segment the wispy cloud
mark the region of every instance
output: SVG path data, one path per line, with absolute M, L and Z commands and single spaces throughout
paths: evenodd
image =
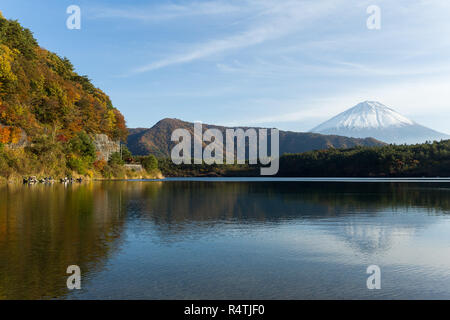
M 444 36 L 450 32 L 448 16 L 450 5 L 449 0 L 378 0 L 374 2 L 381 7 L 382 30 L 368 30 L 366 26 L 367 6 L 374 4 L 373 0 L 171 0 L 147 5 L 138 0 L 96 11 L 93 16 L 115 24 L 115 31 L 127 40 L 122 47 L 129 59 L 125 59 L 118 70 L 129 84 L 135 81 L 140 89 L 136 94 L 146 103 L 153 98 L 155 105 L 163 105 L 162 109 L 191 108 L 202 114 L 212 113 L 211 109 L 220 108 L 219 118 L 224 121 L 241 121 L 233 125 L 269 125 L 273 123 L 287 127 L 296 123 L 306 130 L 335 114 L 364 100 L 379 100 L 416 120 L 426 119 L 431 109 L 440 114 L 433 121 L 435 129 L 443 130 L 448 127 L 449 80 L 444 77 L 450 72 L 450 38 Z M 162 82 L 159 86 L 143 85 L 148 78 Z M 162 68 L 165 72 L 153 72 Z M 234 113 L 242 114 L 237 118 Z
M 187 63 L 231 50 L 252 46 L 287 35 L 297 30 L 299 30 L 308 23 L 320 18 L 329 13 L 337 6 L 340 0 L 312 1 L 297 1 L 293 0 L 280 2 L 278 1 L 260 0 L 262 1 L 250 1 L 246 3 L 251 6 L 258 17 L 252 24 L 242 31 L 219 39 L 201 43 L 187 50 L 183 53 L 170 55 L 166 58 L 158 60 L 134 69 L 131 73 L 141 73 L 179 64 Z
M 450 121 L 450 116 L 448 112 L 450 97 L 450 76 L 433 77 L 424 82 L 422 79 L 393 84 L 389 84 L 367 87 L 363 84 L 354 88 L 354 92 L 345 92 L 332 94 L 318 98 L 294 97 L 287 99 L 260 99 L 249 102 L 262 110 L 266 110 L 265 114 L 258 117 L 245 118 L 226 124 L 235 126 L 252 125 L 270 126 L 275 123 L 306 122 L 311 123 L 310 127 L 298 129 L 306 131 L 318 124 L 364 100 L 375 100 L 387 105 L 399 112 L 422 124 L 427 125 L 446 133 L 450 133 L 447 126 L 436 125 L 436 112 L 439 113 L 444 123 Z M 290 112 L 281 113 L 277 110 L 297 110 Z M 430 113 L 431 105 L 435 114 Z
M 250 23 L 241 23 L 242 30 L 219 38 L 203 42 L 186 45 L 178 50 L 166 53 L 164 58 L 151 61 L 138 67 L 133 68 L 126 76 L 147 72 L 175 65 L 185 64 L 230 51 L 247 48 L 284 37 L 295 33 L 310 25 L 326 26 L 328 17 L 338 17 L 346 11 L 342 8 L 356 10 L 361 13 L 361 28 L 354 30 L 358 35 L 353 36 L 338 34 L 333 34 L 333 39 L 321 36 L 317 39 L 307 39 L 290 50 L 297 50 L 302 49 L 312 51 L 311 46 L 316 46 L 315 51 L 321 50 L 325 52 L 331 48 L 342 50 L 349 50 L 353 48 L 359 50 L 372 50 L 377 48 L 370 48 L 372 37 L 364 37 L 364 26 L 365 10 L 360 8 L 372 2 L 368 1 L 355 2 L 353 6 L 349 6 L 347 1 L 339 0 L 324 0 L 320 1 L 304 0 L 242 0 L 238 3 L 233 1 L 225 2 L 217 0 L 202 2 L 186 2 L 179 4 L 153 6 L 151 10 L 139 8 L 119 9 L 109 9 L 103 13 L 104 16 L 117 17 L 150 21 L 157 21 L 195 16 L 240 13 L 247 17 L 251 16 Z M 365 72 L 382 75 L 396 75 L 391 70 L 354 63 L 348 65 L 335 63 L 327 66 L 325 62 L 322 66 L 308 65 L 300 66 L 303 71 L 331 72 L 335 74 L 343 74 Z M 426 10 L 423 4 L 417 2 L 408 13 L 416 18 L 417 12 Z M 389 31 L 390 36 L 398 38 L 398 33 L 404 32 L 404 28 L 398 27 Z M 403 6 L 399 6 L 390 12 L 406 15 Z M 224 71 L 233 67 L 220 62 L 217 67 Z M 416 28 L 412 24 L 410 33 L 417 33 Z M 288 49 L 282 48 L 269 48 L 281 52 Z M 379 37 L 386 37 L 386 33 L 380 33 Z M 413 54 L 407 51 L 403 56 Z
M 368 78 L 366 77 L 379 78 L 412 76 L 441 75 L 450 73 L 450 60 L 442 61 L 435 63 L 412 63 L 399 65 L 394 62 L 388 64 L 366 63 L 361 63 L 333 60 L 316 59 L 307 63 L 285 57 L 280 57 L 275 61 L 264 59 L 256 59 L 248 64 L 237 60 L 227 63 L 217 63 L 216 67 L 221 72 L 225 74 L 231 74 L 243 76 L 249 76 L 257 78 L 267 78 L 278 79 L 292 77 L 298 78 L 314 74 L 315 76 L 342 77 L 352 78 L 359 77 Z
M 155 5 L 140 7 L 123 6 L 118 8 L 111 7 L 93 8 L 94 16 L 96 18 L 127 19 L 132 20 L 136 20 L 144 22 L 158 22 L 180 18 L 192 17 L 206 15 L 221 15 L 241 12 L 244 7 L 223 1 L 205 1 L 200 2 L 187 2 L 183 4 L 175 4 Z
M 198 45 L 195 49 L 191 50 L 186 53 L 178 55 L 173 55 L 161 60 L 156 61 L 133 70 L 134 73 L 140 73 L 158 69 L 172 65 L 190 62 L 229 50 L 246 47 L 258 44 L 276 36 L 283 32 L 275 26 L 263 26 L 251 29 L 239 34 L 218 40 L 214 40 L 203 44 Z

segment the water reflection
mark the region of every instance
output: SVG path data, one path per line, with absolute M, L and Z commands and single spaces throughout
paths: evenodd
M 69 265 L 76 264 L 84 270 L 95 273 L 101 269 L 104 262 L 117 248 L 125 220 L 125 206 L 121 201 L 120 192 L 111 193 L 110 190 L 94 185 L 75 185 L 65 188 L 59 185 L 51 186 L 38 185 L 29 187 L 15 186 L 6 186 L 0 192 L 0 298 L 26 299 L 53 298 L 66 294 L 66 270 Z
M 351 242 L 363 251 L 370 251 L 388 249 L 390 235 L 401 232 L 414 233 L 415 230 L 435 221 L 426 217 L 430 215 L 444 215 L 450 213 L 450 189 L 447 185 L 425 184 L 401 184 L 391 183 L 387 184 L 317 183 L 288 183 L 284 182 L 266 183 L 192 182 L 165 182 L 156 186 L 151 183 L 141 182 L 129 183 L 135 195 L 133 204 L 128 206 L 128 211 L 141 221 L 148 221 L 155 226 L 160 238 L 168 238 L 180 240 L 183 234 L 201 233 L 203 229 L 226 223 L 235 223 L 253 228 L 255 224 L 260 224 L 273 226 L 291 221 L 305 221 L 310 224 L 317 220 L 333 220 L 342 224 L 337 230 L 340 236 Z M 366 220 L 376 216 L 376 223 L 361 223 L 361 214 Z M 390 213 L 389 218 L 384 217 L 381 213 Z M 419 209 L 421 214 L 415 214 Z M 140 196 L 137 190 L 141 190 Z
M 120 182 L 100 182 L 65 187 L 60 185 L 46 186 L 7 186 L 0 188 L 0 298 L 32 299 L 64 297 L 68 292 L 65 286 L 67 265 L 80 265 L 86 279 L 86 289 L 95 291 L 96 279 L 105 274 L 108 263 L 119 264 L 132 273 L 138 260 L 147 252 L 136 252 L 134 241 L 151 241 L 158 249 L 152 246 L 153 254 L 169 255 L 171 244 L 207 246 L 212 236 L 220 237 L 229 249 L 252 250 L 247 235 L 262 229 L 264 234 L 256 234 L 264 241 L 270 236 L 272 243 L 290 245 L 297 241 L 302 244 L 302 254 L 313 251 L 317 259 L 332 262 L 331 252 L 320 251 L 318 247 L 336 248 L 334 255 L 348 250 L 354 255 L 376 256 L 393 254 L 399 248 L 395 246 L 396 240 L 416 237 L 418 232 L 438 223 L 450 213 L 450 189 L 446 183 L 383 183 L 253 182 L 195 182 L 189 181 L 167 182 L 124 181 Z M 145 291 L 154 290 L 144 283 L 157 280 L 144 278 L 131 289 Z M 264 254 L 265 261 L 279 257 L 282 251 L 268 250 Z M 166 298 L 178 297 L 177 293 L 187 289 L 178 284 L 177 291 L 165 290 Z M 181 280 L 192 286 L 192 280 L 201 283 L 201 269 L 198 274 Z M 184 263 L 173 256 L 165 267 L 174 268 L 172 263 Z M 198 257 L 198 259 L 221 259 L 208 249 L 209 257 Z M 276 276 L 264 280 L 276 281 Z M 149 296 L 162 297 L 162 293 Z M 149 273 L 152 265 L 146 265 Z

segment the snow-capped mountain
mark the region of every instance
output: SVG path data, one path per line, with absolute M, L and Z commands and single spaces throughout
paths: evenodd
M 372 101 L 365 101 L 355 106 L 312 129 L 311 132 L 326 134 L 331 134 L 357 138 L 361 138 L 372 137 L 385 142 L 399 144 L 407 143 L 409 144 L 435 140 L 450 139 L 449 135 L 439 132 L 423 126 L 413 121 L 398 113 L 394 110 L 378 102 Z

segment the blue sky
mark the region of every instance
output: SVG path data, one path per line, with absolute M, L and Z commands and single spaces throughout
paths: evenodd
M 123 112 L 129 127 L 149 127 L 162 118 L 169 117 L 227 125 L 252 125 L 276 127 L 287 130 L 306 131 L 340 112 L 365 100 L 378 100 L 418 122 L 444 132 L 450 133 L 450 27 L 450 1 L 444 0 L 370 0 L 268 0 L 128 1 L 2 0 L 0 8 L 6 18 L 18 20 L 33 31 L 41 46 L 69 58 L 79 73 L 87 75 L 112 98 L 113 104 Z M 66 8 L 73 4 L 81 7 L 81 30 L 66 29 Z M 381 30 L 370 30 L 366 27 L 367 7 L 375 4 L 381 8 Z

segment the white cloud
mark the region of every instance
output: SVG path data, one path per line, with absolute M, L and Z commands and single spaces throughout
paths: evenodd
M 244 29 L 240 32 L 194 45 L 190 45 L 182 49 L 182 53 L 168 53 L 168 57 L 153 61 L 145 65 L 135 68 L 131 73 L 141 73 L 159 69 L 173 65 L 188 63 L 228 51 L 245 48 L 283 37 L 301 31 L 304 27 L 317 25 L 321 29 L 335 18 L 339 21 L 348 10 L 353 14 L 360 14 L 360 20 L 364 21 L 366 14 L 362 7 L 371 1 L 349 3 L 348 1 L 336 0 L 313 1 L 307 0 L 287 0 L 283 1 L 269 0 L 246 0 L 239 3 L 225 4 L 219 1 L 211 1 L 201 4 L 197 3 L 182 5 L 177 5 L 170 9 L 165 7 L 154 16 L 164 19 L 168 16 L 172 18 L 199 14 L 235 12 L 242 12 L 252 22 L 248 25 L 243 23 Z M 416 51 L 420 50 L 428 54 L 433 52 L 444 45 L 441 41 L 436 41 L 430 45 L 430 31 L 435 32 L 437 26 L 442 30 L 448 29 L 448 24 L 442 23 L 442 19 L 429 20 L 435 10 L 428 4 L 419 2 L 407 8 L 402 4 L 383 3 L 383 19 L 389 19 L 382 32 L 374 33 L 368 38 L 363 22 L 360 29 L 347 30 L 343 29 L 347 33 L 335 32 L 330 28 L 331 34 L 322 34 L 307 38 L 290 49 L 322 53 L 332 50 L 348 55 L 353 49 L 362 52 L 370 50 L 378 51 L 383 48 L 371 47 L 374 40 L 393 44 L 392 52 L 396 56 L 405 58 L 417 55 Z M 354 61 L 346 66 L 342 62 L 340 66 L 335 66 L 334 71 L 339 72 L 342 67 L 347 67 L 342 71 L 366 71 L 388 75 L 392 73 L 389 69 L 380 68 L 364 70 L 365 66 Z M 409 20 L 425 19 L 428 28 L 419 27 Z M 289 48 L 270 48 L 262 47 L 262 50 L 282 52 Z M 330 67 L 325 67 L 312 66 L 312 71 L 321 69 L 333 71 Z M 403 23 L 388 17 L 397 16 L 402 19 Z M 428 41 L 428 48 L 422 47 L 423 41 Z M 419 16 L 423 11 L 427 13 L 426 18 Z M 218 64 L 224 69 L 231 66 L 224 64 Z M 406 43 L 394 45 L 400 39 Z M 438 2 L 441 7 L 446 9 L 446 4 Z M 417 41 L 407 41 L 415 37 Z M 399 52 L 395 52 L 400 48 L 404 48 Z M 138 12 L 137 17 L 142 14 Z
M 311 75 L 311 74 L 332 77 L 340 76 L 341 77 L 395 77 L 429 75 L 448 74 L 450 70 L 450 61 L 444 61 L 425 63 L 420 65 L 411 63 L 402 65 L 395 64 L 395 63 L 386 64 L 373 63 L 375 64 L 349 62 L 334 60 L 326 60 L 318 59 L 313 63 L 304 63 L 291 58 L 281 57 L 277 61 L 257 59 L 254 62 L 245 64 L 236 60 L 230 63 L 218 63 L 216 66 L 219 71 L 230 74 L 236 74 L 259 77 L 264 77 L 285 78 L 291 76 L 299 77 Z
M 145 22 L 160 22 L 180 18 L 200 16 L 221 15 L 242 12 L 243 7 L 224 1 L 215 1 L 199 2 L 196 1 L 192 2 L 187 2 L 183 4 L 176 4 L 154 5 L 143 7 L 123 7 L 117 8 L 111 7 L 93 8 L 95 18 L 106 18 L 115 19 L 113 18 L 135 20 Z
M 450 30 L 448 19 L 450 1 L 400 0 L 380 0 L 376 2 L 382 8 L 382 30 L 369 32 L 366 27 L 366 7 L 374 2 L 370 0 L 218 0 L 197 2 L 176 1 L 177 5 L 158 5 L 147 8 L 109 9 L 103 17 L 133 19 L 139 22 L 158 22 L 171 29 L 161 37 L 158 33 L 160 27 L 153 29 L 157 42 L 148 44 L 153 58 L 145 60 L 139 67 L 125 66 L 130 71 L 126 76 L 144 73 L 172 66 L 177 66 L 198 61 L 208 61 L 204 64 L 196 64 L 196 69 L 173 68 L 164 80 L 170 88 L 164 94 L 168 97 L 160 100 L 171 106 L 171 99 L 177 100 L 172 105 L 180 105 L 173 88 L 177 85 L 186 97 L 182 102 L 195 108 L 202 105 L 208 108 L 223 107 L 242 112 L 236 125 L 261 125 L 273 123 L 302 123 L 304 131 L 363 100 L 378 100 L 417 121 L 441 131 L 447 131 L 449 116 L 450 59 L 450 38 L 445 36 Z M 217 112 L 224 121 L 234 119 L 232 115 Z M 160 77 L 164 73 L 149 73 L 144 77 Z M 252 114 L 255 109 L 262 113 Z M 155 94 L 161 96 L 161 92 L 156 90 Z
M 275 36 L 281 31 L 275 27 L 268 26 L 266 27 L 255 28 L 244 32 L 243 33 L 219 40 L 214 40 L 198 46 L 198 47 L 184 54 L 174 55 L 164 59 L 156 61 L 144 66 L 135 69 L 134 72 L 139 73 L 158 69 L 172 65 L 190 62 L 205 57 L 228 50 L 245 47 L 261 43 Z
M 135 69 L 132 73 L 140 73 L 154 70 L 173 65 L 190 62 L 216 54 L 235 49 L 248 47 L 281 37 L 300 29 L 306 24 L 318 19 L 331 12 L 341 0 L 307 1 L 270 1 L 250 1 L 259 17 L 256 22 L 243 31 L 239 33 L 216 40 L 209 41 L 198 45 L 195 48 L 186 50 L 187 52 L 180 54 L 171 55 L 167 58 L 152 62 L 148 64 Z
M 301 128 L 305 131 L 347 109 L 365 100 L 371 100 L 378 101 L 394 109 L 404 115 L 421 124 L 426 125 L 445 133 L 450 134 L 448 127 L 450 103 L 450 77 L 425 78 L 394 84 L 374 86 L 376 87 L 362 85 L 354 88 L 350 93 L 337 94 L 325 96 L 320 98 L 302 97 L 286 99 L 263 99 L 252 102 L 264 111 L 264 115 L 248 118 L 242 118 L 237 122 L 232 125 L 264 125 L 273 123 L 296 122 L 310 123 L 310 128 Z M 279 112 L 283 110 L 298 110 L 293 112 Z

